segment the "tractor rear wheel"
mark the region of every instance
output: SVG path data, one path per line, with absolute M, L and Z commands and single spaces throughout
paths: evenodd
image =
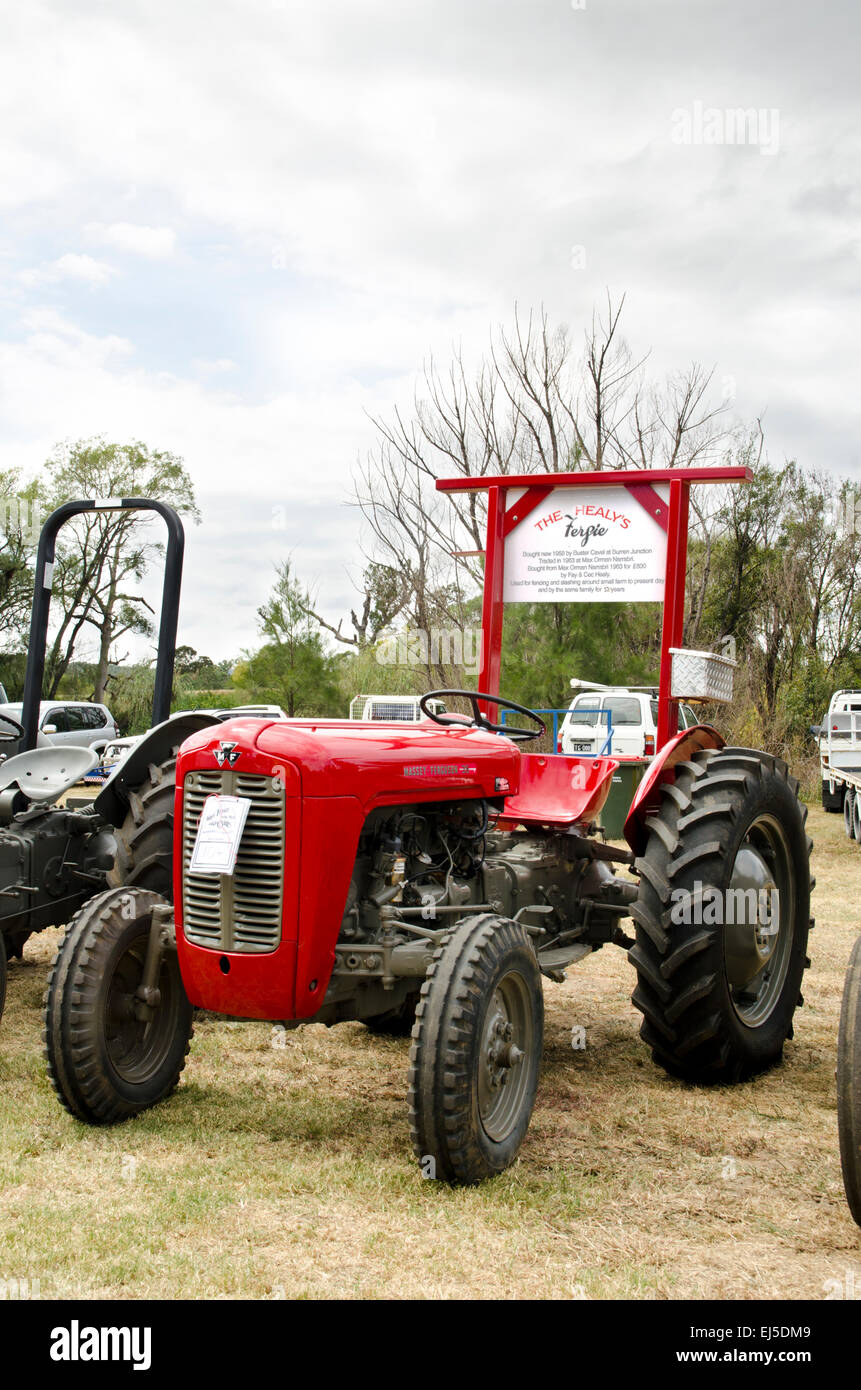
M 425 1175 L 470 1186 L 505 1170 L 514 1162 L 528 1127 L 537 1088 L 543 1036 L 543 998 L 540 969 L 526 928 L 506 918 L 483 915 L 462 921 L 442 939 L 422 986 L 410 1054 L 409 1103 L 412 1145 Z
M 92 1124 L 113 1124 L 156 1104 L 174 1089 L 185 1064 L 192 1032 L 192 1010 L 184 990 L 175 952 L 163 952 L 157 981 L 158 1001 L 145 1004 L 136 993 L 142 981 L 153 911 L 164 900 L 144 889 L 111 889 L 92 898 L 70 922 L 49 979 L 44 1008 L 44 1043 L 50 1079 L 62 1104 L 75 1117 Z
M 114 866 L 107 875 L 109 886 L 141 887 L 172 901 L 173 897 L 172 869 L 174 806 L 177 749 L 171 756 L 159 764 L 150 764 L 146 782 L 129 792 L 129 809 L 122 824 L 116 830 L 117 853 Z
M 757 750 L 728 748 L 700 751 L 675 767 L 675 782 L 662 785 L 660 809 L 645 821 L 650 833 L 644 855 L 635 862 L 640 875 L 639 896 L 630 913 L 636 922 L 636 944 L 628 954 L 639 975 L 632 1002 L 645 1016 L 640 1030 L 656 1061 L 672 1074 L 698 1083 L 733 1082 L 755 1075 L 779 1061 L 798 1004 L 807 948 L 811 883 L 809 868 L 810 841 L 805 832 L 806 810 L 798 801 L 798 785 L 781 761 Z
M 855 943 L 850 959 L 843 994 L 838 1040 L 837 1084 L 839 1140 L 844 1185 L 849 1206 L 855 1221 L 861 1227 L 861 937 Z
M 5 941 L 1 932 L 0 935 L 0 1019 L 4 1011 L 7 980 L 7 958 Z
M 845 793 L 843 805 L 844 828 L 845 832 L 848 837 L 853 837 L 853 826 L 854 810 L 856 794 L 855 789 L 851 787 L 847 787 Z

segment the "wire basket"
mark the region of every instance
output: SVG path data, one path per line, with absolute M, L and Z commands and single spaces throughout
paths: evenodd
M 671 698 L 689 701 L 712 701 L 724 703 L 731 703 L 733 692 L 733 672 L 738 663 L 728 657 L 712 652 L 675 648 L 670 648 L 670 654 L 672 659 L 671 676 Z

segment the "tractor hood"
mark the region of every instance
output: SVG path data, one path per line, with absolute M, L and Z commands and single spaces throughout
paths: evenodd
M 506 738 L 477 729 L 443 728 L 429 720 L 406 727 L 401 723 L 295 719 L 266 722 L 241 717 L 195 733 L 181 745 L 183 764 L 192 755 L 194 765 L 201 768 L 211 749 L 213 767 L 227 767 L 241 774 L 245 755 L 247 770 L 259 774 L 271 759 L 270 775 L 278 775 L 285 764 L 296 770 L 301 780 L 301 794 L 305 797 L 353 796 L 367 806 L 388 801 L 433 800 L 457 794 L 498 799 L 519 789 L 521 756 L 517 747 Z

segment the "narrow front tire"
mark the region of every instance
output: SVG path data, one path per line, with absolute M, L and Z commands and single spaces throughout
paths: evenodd
M 482 915 L 460 922 L 442 941 L 429 968 L 417 1009 L 410 1058 L 409 1099 L 412 1142 L 424 1175 L 470 1186 L 504 1171 L 515 1161 L 529 1124 L 537 1088 L 543 1036 L 543 997 L 540 969 L 528 934 L 523 926 L 506 918 Z
M 192 1010 L 183 986 L 175 951 L 164 949 L 159 963 L 156 1000 L 145 1003 L 140 994 L 154 909 L 165 902 L 158 894 L 139 889 L 113 888 L 90 899 L 70 923 L 51 972 L 44 1007 L 44 1044 L 50 1080 L 61 1103 L 76 1118 L 95 1125 L 116 1123 L 158 1103 L 174 1089 L 185 1064 L 192 1032 Z

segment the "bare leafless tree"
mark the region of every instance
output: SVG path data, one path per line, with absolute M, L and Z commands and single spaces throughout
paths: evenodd
M 644 381 L 647 356 L 635 357 L 620 333 L 624 299 L 608 295 L 604 312 L 593 315 L 579 355 L 565 326 L 553 327 L 545 310 L 524 314 L 515 308 L 513 327 L 495 332 L 487 355 L 472 371 L 458 348 L 445 370 L 428 361 L 408 413 L 396 408 L 390 418 L 374 418 L 380 443 L 356 469 L 353 498 L 365 522 L 365 552 L 369 561 L 404 578 L 403 603 L 390 608 L 389 621 L 400 617 L 421 625 L 433 614 L 462 622 L 464 606 L 481 588 L 486 521 L 486 493 L 478 490 L 441 495 L 434 490 L 439 477 L 475 478 L 631 467 L 684 466 L 713 457 L 726 436 L 723 406 L 710 404 L 711 375 L 695 364 L 658 387 Z M 373 636 L 362 616 L 374 608 L 373 592 L 367 586 L 349 631 L 325 623 L 339 641 L 360 646 Z

